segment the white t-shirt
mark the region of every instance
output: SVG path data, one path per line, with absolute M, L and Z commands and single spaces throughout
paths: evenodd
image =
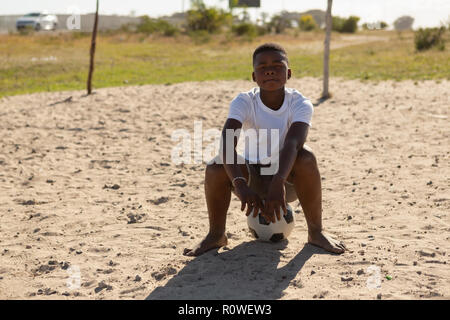
M 304 97 L 299 91 L 289 88 L 285 88 L 285 98 L 282 105 L 278 110 L 274 110 L 264 105 L 260 97 L 260 89 L 257 87 L 249 91 L 240 93 L 236 98 L 231 101 L 228 118 L 236 119 L 242 123 L 242 128 L 241 137 L 244 133 L 244 139 L 239 139 L 237 150 L 240 153 L 251 163 L 271 163 L 278 160 L 278 153 L 282 148 L 287 133 L 292 123 L 297 122 L 303 122 L 311 126 L 311 121 L 313 113 L 313 106 L 310 100 Z

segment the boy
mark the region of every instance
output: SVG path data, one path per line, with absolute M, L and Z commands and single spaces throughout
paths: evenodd
M 224 246 L 228 243 L 225 233 L 226 216 L 231 197 L 231 192 L 235 193 L 241 202 L 241 212 L 247 207 L 246 215 L 255 214 L 261 209 L 263 215 L 268 221 L 275 222 L 286 209 L 285 203 L 299 199 L 304 212 L 308 228 L 308 242 L 334 253 L 343 253 L 346 249 L 344 244 L 323 233 L 321 219 L 321 179 L 314 154 L 305 143 L 313 112 L 313 105 L 296 90 L 285 88 L 286 81 L 291 78 L 292 71 L 289 67 L 286 51 L 277 44 L 267 43 L 258 47 L 253 54 L 253 79 L 259 86 L 249 92 L 239 94 L 231 103 L 228 118 L 223 128 L 222 137 L 223 147 L 220 154 L 207 165 L 205 175 L 205 192 L 209 217 L 210 230 L 206 237 L 192 249 L 184 249 L 184 255 L 197 256 L 211 249 Z M 266 149 L 264 154 L 257 154 L 246 144 L 245 161 L 236 153 L 237 133 L 232 142 L 226 142 L 227 130 L 240 130 L 243 126 L 244 130 L 253 129 L 278 130 L 278 140 L 269 134 L 263 137 L 258 135 L 258 149 Z M 275 168 L 270 176 L 263 173 L 263 169 L 269 170 Z

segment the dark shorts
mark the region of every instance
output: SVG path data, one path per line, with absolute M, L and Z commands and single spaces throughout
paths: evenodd
M 261 169 L 262 165 L 258 164 L 251 164 L 246 161 L 247 169 L 249 173 L 249 178 L 248 185 L 250 189 L 254 191 L 263 199 L 265 199 L 267 195 L 269 186 L 273 176 L 271 175 L 261 175 Z M 286 181 L 284 186 L 285 190 L 286 202 L 292 202 L 297 200 L 297 195 L 293 184 Z
M 249 178 L 247 184 L 251 189 L 259 195 L 261 199 L 265 199 L 267 195 L 269 186 L 273 176 L 271 175 L 261 175 L 261 167 L 268 167 L 268 165 L 254 164 L 249 162 L 245 158 L 245 163 L 249 174 Z M 292 202 L 298 199 L 294 186 L 292 183 L 286 181 L 284 186 L 285 190 L 286 202 Z M 213 162 L 217 159 L 218 156 L 210 161 Z M 233 185 L 232 187 L 232 192 L 235 193 Z M 243 157 L 237 156 L 241 158 L 242 162 L 244 161 Z

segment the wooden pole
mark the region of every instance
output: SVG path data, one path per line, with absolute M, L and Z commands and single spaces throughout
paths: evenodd
M 330 97 L 329 88 L 329 64 L 330 48 L 330 44 L 332 24 L 332 17 L 331 13 L 332 7 L 332 0 L 328 0 L 327 10 L 326 15 L 326 33 L 324 45 L 324 60 L 323 83 L 323 88 L 322 99 L 327 99 Z
M 96 42 L 98 23 L 98 22 L 99 0 L 97 0 L 96 7 L 96 11 L 94 25 L 92 35 L 90 53 L 90 63 L 88 79 L 87 84 L 87 90 L 89 96 L 92 92 L 92 77 L 94 69 L 94 59 L 96 47 Z

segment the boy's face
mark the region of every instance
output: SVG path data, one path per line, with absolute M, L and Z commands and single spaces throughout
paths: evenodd
M 284 87 L 287 81 L 291 76 L 291 70 L 288 65 L 287 60 L 284 54 L 280 52 L 276 51 L 266 51 L 260 53 L 256 55 L 254 63 L 254 70 L 252 74 L 253 79 L 258 85 L 262 90 L 271 91 L 279 90 Z

